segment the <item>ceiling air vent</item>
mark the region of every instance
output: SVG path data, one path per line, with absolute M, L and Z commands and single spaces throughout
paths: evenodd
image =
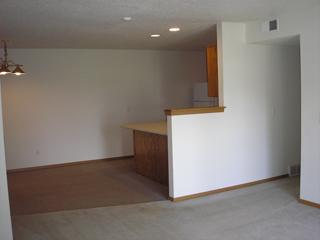
M 278 19 L 275 19 L 267 21 L 262 24 L 262 30 L 263 32 L 267 32 L 278 31 L 279 29 L 279 21 Z
M 269 21 L 269 31 L 273 31 L 278 30 L 278 20 L 277 19 Z

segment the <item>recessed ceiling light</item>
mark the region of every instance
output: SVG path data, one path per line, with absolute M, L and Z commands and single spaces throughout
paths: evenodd
M 154 34 L 150 35 L 152 38 L 156 38 L 160 37 L 160 34 Z
M 126 21 L 131 21 L 132 19 L 132 17 L 128 16 L 127 17 L 123 17 L 123 20 Z
M 169 28 L 169 31 L 172 32 L 176 32 L 180 31 L 180 28 L 176 27 L 173 27 Z

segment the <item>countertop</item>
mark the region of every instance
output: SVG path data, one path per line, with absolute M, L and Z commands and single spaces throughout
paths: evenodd
M 159 121 L 161 122 L 156 122 L 138 123 L 131 123 L 122 125 L 123 128 L 145 132 L 157 134 L 162 135 L 167 135 L 167 125 L 166 121 Z
M 172 116 L 177 115 L 185 115 L 194 114 L 213 113 L 224 112 L 224 109 L 227 107 L 221 106 L 216 106 L 214 107 L 197 107 L 187 108 L 169 109 L 165 110 L 166 115 Z

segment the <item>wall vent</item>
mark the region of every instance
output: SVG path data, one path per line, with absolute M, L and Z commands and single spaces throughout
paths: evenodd
M 269 21 L 269 31 L 273 31 L 278 30 L 278 20 L 276 19 Z
M 279 29 L 279 20 L 277 19 L 272 19 L 274 20 L 270 20 L 262 23 L 262 32 L 267 32 L 278 31 Z
M 290 177 L 299 176 L 300 176 L 301 167 L 300 164 L 296 164 L 298 165 L 293 165 L 288 167 L 288 174 Z

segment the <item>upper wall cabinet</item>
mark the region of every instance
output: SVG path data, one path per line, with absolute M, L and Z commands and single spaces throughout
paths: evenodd
M 208 91 L 208 96 L 211 97 L 218 97 L 218 73 L 217 54 L 217 47 L 212 45 L 209 45 L 206 50 L 207 70 Z

